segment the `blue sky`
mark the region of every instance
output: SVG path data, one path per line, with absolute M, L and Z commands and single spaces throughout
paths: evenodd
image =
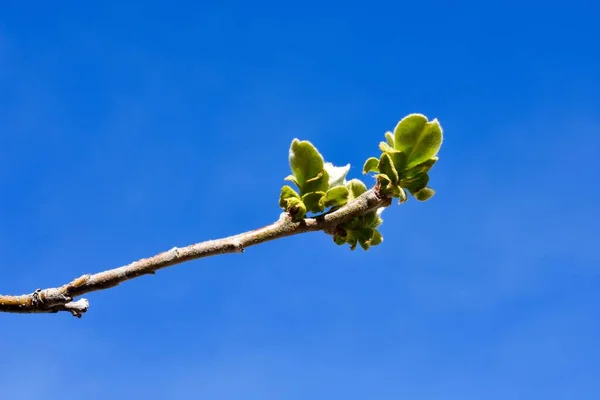
M 353 165 L 350 175 L 358 178 L 363 160 L 377 154 L 377 144 L 402 116 L 416 111 L 441 121 L 446 138 L 430 180 L 438 194 L 428 203 L 409 202 L 384 211 L 383 244 L 367 252 L 338 247 L 322 233 L 297 236 L 248 249 L 244 255 L 229 255 L 191 262 L 88 296 L 92 307 L 82 320 L 65 315 L 0 315 L 0 396 L 9 399 L 85 398 L 207 399 L 596 399 L 600 391 L 599 244 L 600 190 L 595 184 L 600 166 L 600 88 L 597 7 L 573 1 L 566 6 L 528 2 L 477 3 L 393 2 L 127 2 L 105 1 L 100 4 L 31 2 L 3 5 L 0 14 L 0 227 L 1 294 L 18 294 L 61 284 L 84 273 L 104 270 L 171 248 L 260 227 L 278 218 L 278 193 L 288 170 L 288 145 L 294 137 L 311 140 L 330 162 Z

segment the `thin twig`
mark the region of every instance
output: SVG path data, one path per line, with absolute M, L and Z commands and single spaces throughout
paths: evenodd
M 322 231 L 330 234 L 334 232 L 336 226 L 352 218 L 391 204 L 391 198 L 380 195 L 377 185 L 348 204 L 335 211 L 312 218 L 307 218 L 299 222 L 293 222 L 287 213 L 283 213 L 278 221 L 259 229 L 220 239 L 207 241 L 180 248 L 175 247 L 152 257 L 139 260 L 127 265 L 94 274 L 86 274 L 58 288 L 38 289 L 32 293 L 18 296 L 0 295 L 0 312 L 25 313 L 55 313 L 61 311 L 67 311 L 79 318 L 88 310 L 89 303 L 85 298 L 74 301 L 75 297 L 88 293 L 113 287 L 123 282 L 143 275 L 154 274 L 157 270 L 192 260 L 220 254 L 243 252 L 245 248 L 265 242 L 305 232 Z

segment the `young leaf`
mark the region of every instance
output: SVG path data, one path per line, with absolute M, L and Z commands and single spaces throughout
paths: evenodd
M 410 149 L 415 145 L 423 129 L 428 121 L 424 115 L 420 114 L 410 114 L 402 119 L 395 128 L 394 133 L 394 137 L 395 149 L 409 153 Z
M 357 230 L 356 235 L 357 238 L 359 243 L 364 250 L 368 250 L 374 233 L 373 229 L 368 227 L 364 227 Z
M 397 196 L 399 199 L 399 204 L 401 204 L 407 201 L 407 196 L 406 192 L 404 188 L 400 188 L 399 192 L 398 192 Z
M 289 198 L 287 201 L 287 212 L 292 216 L 292 220 L 296 222 L 302 220 L 305 216 L 307 211 L 305 206 L 301 199 L 297 198 Z
M 371 212 L 366 214 L 362 217 L 364 226 L 372 227 L 376 226 L 379 218 L 376 212 Z
M 324 207 L 339 206 L 343 206 L 348 202 L 349 192 L 348 188 L 345 186 L 337 186 L 328 190 L 325 197 L 320 201 L 324 201 Z
M 386 140 L 389 146 L 393 148 L 394 148 L 394 135 L 393 133 L 388 131 L 388 132 L 385 133 Z
M 390 153 L 392 153 L 396 150 L 390 146 L 385 142 L 380 142 L 379 149 L 383 152 Z
M 333 237 L 334 242 L 338 245 L 344 245 L 346 243 L 346 239 L 343 237 L 339 235 L 335 234 Z
M 294 175 L 289 175 L 284 178 L 284 180 L 285 180 L 293 182 L 299 189 L 300 187 L 300 186 L 297 180 Z
M 311 192 L 306 194 L 302 197 L 302 201 L 305 205 L 307 211 L 312 212 L 320 212 L 324 211 L 324 207 L 322 203 L 321 199 L 326 196 L 325 192 L 320 191 L 318 192 Z
M 413 194 L 414 197 L 419 201 L 425 201 L 431 198 L 436 193 L 433 189 L 426 187 Z
M 434 120 L 426 124 L 417 141 L 412 148 L 409 158 L 408 168 L 411 168 L 424 162 L 431 158 L 437 154 L 441 146 L 443 138 L 442 133 L 442 129 L 437 119 Z
M 286 209 L 288 202 L 287 200 L 290 198 L 295 198 L 300 199 L 299 195 L 294 189 L 287 185 L 283 185 L 280 196 L 279 204 L 281 208 Z
M 384 193 L 389 193 L 390 189 L 391 182 L 387 175 L 382 173 L 381 173 L 377 175 L 377 179 L 380 185 L 383 194 Z
M 347 231 L 353 231 L 358 229 L 364 225 L 363 221 L 358 217 L 354 217 L 345 223 L 344 226 L 345 227 Z
M 350 163 L 342 167 L 337 167 L 329 162 L 324 163 L 324 168 L 327 172 L 329 176 L 329 181 L 328 179 L 329 186 L 327 187 L 331 188 L 344 185 L 346 177 L 350 169 Z
M 376 229 L 374 229 L 373 236 L 371 240 L 371 246 L 375 246 L 381 244 L 383 240 L 383 238 L 380 232 Z
M 348 198 L 348 202 L 352 201 L 353 200 L 361 195 L 367 191 L 367 187 L 366 186 L 363 182 L 358 179 L 352 179 L 346 183 L 346 187 L 348 188 L 349 193 Z
M 379 163 L 379 168 L 382 174 L 386 175 L 394 185 L 397 184 L 399 178 L 398 173 L 395 168 L 391 158 L 388 153 L 382 153 Z
M 301 141 L 297 139 L 294 139 L 290 147 L 289 154 L 289 161 L 291 169 L 298 183 L 303 186 L 305 182 L 314 177 L 321 171 L 323 170 L 324 164 L 323 158 L 314 146 L 308 141 Z
M 328 190 L 328 181 L 329 179 L 327 171 L 323 168 L 315 177 L 308 180 L 302 185 L 301 192 L 302 195 L 312 192 L 320 191 L 324 192 Z
M 379 171 L 378 167 L 379 161 L 380 160 L 374 157 L 369 157 L 366 161 L 363 167 L 363 173 L 366 174 L 370 172 L 373 172 L 378 173 Z
M 395 151 L 391 153 L 388 153 L 390 156 L 393 164 L 395 168 L 399 175 L 401 175 L 402 171 L 404 171 L 407 163 L 407 154 L 402 151 Z
M 429 181 L 429 177 L 427 173 L 423 173 L 425 174 L 418 175 L 412 178 L 408 178 L 400 180 L 400 186 L 407 189 L 412 192 L 417 192 L 426 187 Z
M 422 173 L 427 173 L 433 166 L 438 160 L 438 157 L 433 157 L 409 169 L 405 170 L 401 175 L 405 178 L 411 178 L 416 176 Z
M 355 250 L 357 245 L 357 239 L 355 236 L 351 235 L 349 235 L 346 240 L 350 245 L 350 250 Z

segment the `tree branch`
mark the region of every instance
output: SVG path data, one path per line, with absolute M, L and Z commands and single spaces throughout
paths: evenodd
M 335 211 L 312 218 L 306 218 L 299 222 L 293 222 L 287 213 L 283 213 L 278 221 L 259 229 L 220 239 L 207 241 L 180 248 L 175 247 L 152 257 L 138 260 L 130 264 L 91 275 L 86 274 L 58 288 L 38 289 L 30 294 L 14 296 L 0 294 L 0 312 L 25 313 L 55 313 L 61 311 L 69 311 L 73 316 L 80 317 L 88 310 L 89 302 L 85 299 L 74 301 L 75 297 L 116 286 L 123 282 L 143 275 L 154 274 L 157 270 L 192 260 L 220 254 L 243 252 L 245 248 L 265 242 L 305 232 L 322 231 L 330 234 L 334 233 L 336 226 L 354 217 L 391 205 L 391 197 L 380 195 L 377 185 L 346 205 Z

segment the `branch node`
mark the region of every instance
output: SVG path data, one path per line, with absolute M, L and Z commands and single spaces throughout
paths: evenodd
M 37 288 L 32 294 L 32 305 L 37 308 L 43 304 L 43 301 L 41 296 L 42 290 L 39 288 Z
M 173 253 L 174 253 L 174 258 L 176 259 L 180 257 L 179 247 L 178 249 L 178 247 L 174 247 L 169 251 Z
M 288 212 L 282 212 L 278 220 L 280 222 L 287 221 L 291 221 L 292 218 Z
M 239 239 L 236 239 L 232 240 L 231 244 L 233 251 L 239 253 L 243 253 L 245 249 L 244 248 L 240 240 Z

